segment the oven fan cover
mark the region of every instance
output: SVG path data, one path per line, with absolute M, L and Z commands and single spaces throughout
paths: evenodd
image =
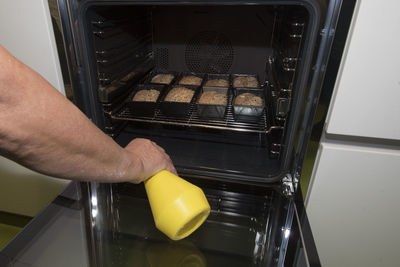
M 199 73 L 229 73 L 234 59 L 234 50 L 230 39 L 221 33 L 213 31 L 204 31 L 196 34 L 186 43 L 185 54 L 185 63 L 189 71 Z

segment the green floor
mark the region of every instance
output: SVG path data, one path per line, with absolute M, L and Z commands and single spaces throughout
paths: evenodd
M 2 224 L 0 222 L 0 250 L 10 241 L 17 235 L 22 228 L 10 225 Z
M 23 228 L 32 218 L 25 216 L 17 215 L 4 212 L 0 212 L 0 250 L 18 234 Z

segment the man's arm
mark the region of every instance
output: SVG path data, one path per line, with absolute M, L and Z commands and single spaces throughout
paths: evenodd
M 44 174 L 65 179 L 107 182 L 131 181 L 137 183 L 146 179 L 157 172 L 163 169 L 176 172 L 170 159 L 163 149 L 147 139 L 135 139 L 124 149 L 101 131 L 77 108 L 44 79 L 38 74 L 12 56 L 0 44 L 0 154 L 13 160 L 29 168 Z

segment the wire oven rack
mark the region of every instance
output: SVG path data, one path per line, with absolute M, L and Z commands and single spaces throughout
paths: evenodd
M 119 120 L 160 124 L 169 125 L 173 125 L 189 127 L 196 127 L 221 130 L 236 131 L 242 132 L 267 133 L 269 132 L 271 128 L 268 120 L 267 107 L 258 121 L 239 121 L 235 120 L 233 112 L 232 99 L 233 98 L 232 94 L 228 94 L 228 103 L 225 114 L 223 119 L 219 120 L 215 119 L 205 119 L 199 118 L 197 111 L 196 100 L 192 101 L 187 115 L 182 117 L 171 117 L 163 114 L 160 108 L 160 102 L 158 102 L 153 117 L 137 116 L 133 115 L 126 103 L 110 114 L 112 119 Z

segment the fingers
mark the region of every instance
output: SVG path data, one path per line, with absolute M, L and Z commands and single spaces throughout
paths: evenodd
M 178 174 L 174 166 L 172 165 L 174 164 L 170 164 L 166 169 L 168 171 L 176 175 L 178 175 Z
M 159 146 L 154 142 L 148 139 L 137 138 L 132 141 L 127 145 L 126 149 L 133 153 L 136 156 L 133 156 L 141 160 L 143 166 L 140 172 L 140 177 L 135 176 L 139 182 L 145 180 L 153 175 L 158 172 L 164 169 L 176 175 L 177 175 L 177 172 L 170 157 L 163 148 Z
M 163 148 L 162 150 L 166 160 L 166 164 L 165 169 L 166 170 L 176 175 L 177 175 L 177 172 L 169 155 L 165 153 L 165 151 Z
M 156 142 L 151 141 L 152 144 L 159 150 L 164 153 L 166 153 L 166 151 L 160 146 L 155 143 Z
M 177 175 L 177 172 L 174 166 L 172 161 L 168 155 L 166 153 L 167 159 L 167 166 L 164 168 L 168 171 L 176 175 Z
M 153 143 L 161 154 L 163 155 L 165 162 L 165 164 L 163 168 L 164 169 L 176 175 L 177 175 L 177 172 L 170 157 L 163 148 L 159 146 L 154 143 Z

